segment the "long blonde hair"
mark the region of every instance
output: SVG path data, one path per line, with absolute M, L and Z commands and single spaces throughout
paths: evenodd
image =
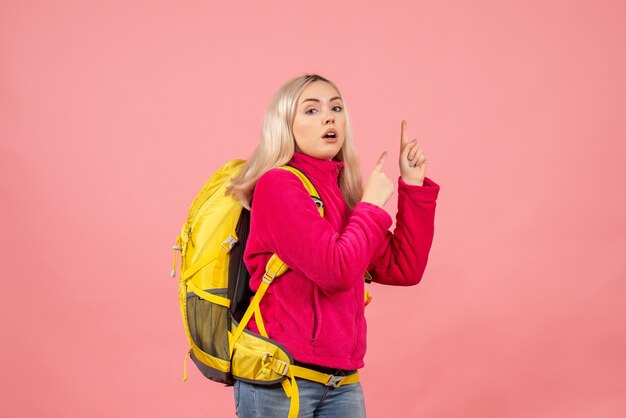
M 254 188 L 259 178 L 270 169 L 286 164 L 290 161 L 295 151 L 295 139 L 292 128 L 299 96 L 306 86 L 315 81 L 323 81 L 329 83 L 339 92 L 337 86 L 329 80 L 317 74 L 307 74 L 290 80 L 281 86 L 274 95 L 264 117 L 260 143 L 237 175 L 232 178 L 226 191 L 226 195 L 231 195 L 241 203 L 243 207 L 249 210 Z M 333 160 L 344 162 L 344 167 L 339 178 L 340 188 L 347 204 L 352 210 L 362 197 L 363 191 L 359 162 L 353 140 L 348 111 L 344 100 L 343 107 L 346 123 L 345 142 Z

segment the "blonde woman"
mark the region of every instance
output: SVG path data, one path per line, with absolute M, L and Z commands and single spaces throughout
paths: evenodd
M 433 238 L 435 209 L 439 186 L 425 175 L 426 159 L 416 140 L 408 141 L 406 122 L 402 120 L 399 151 L 398 206 L 396 229 L 391 233 L 392 218 L 383 208 L 395 190 L 394 183 L 383 173 L 388 151 L 383 152 L 363 187 L 345 101 L 336 85 L 320 75 L 312 74 L 290 79 L 275 94 L 264 119 L 261 142 L 240 174 L 232 180 L 229 192 L 251 211 L 250 229 L 243 260 L 251 275 L 250 286 L 254 292 L 259 287 L 268 259 L 274 253 L 291 268 L 274 281 L 259 305 L 268 337 L 286 347 L 297 365 L 334 376 L 326 385 L 297 377 L 299 392 L 299 417 L 366 417 L 363 394 L 359 382 L 337 386 L 343 376 L 351 376 L 363 367 L 366 348 L 366 323 L 364 315 L 364 274 L 367 270 L 375 283 L 404 286 L 415 285 L 422 279 Z M 236 410 L 239 417 L 288 417 L 290 401 L 281 385 L 261 385 L 237 380 L 234 386 Z M 324 218 L 320 216 L 316 204 L 297 177 L 287 171 L 275 167 L 288 164 L 302 171 L 316 187 L 325 209 Z M 247 328 L 254 333 L 260 332 L 254 320 L 250 321 Z

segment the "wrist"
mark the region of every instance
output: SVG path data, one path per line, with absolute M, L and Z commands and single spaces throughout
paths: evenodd
M 366 203 L 377 206 L 382 208 L 383 206 L 379 204 L 380 203 L 372 200 L 366 199 L 361 199 L 360 202 L 365 203 Z
M 423 180 L 411 179 L 407 179 L 403 177 L 402 176 L 402 180 L 408 185 L 417 186 L 423 186 Z

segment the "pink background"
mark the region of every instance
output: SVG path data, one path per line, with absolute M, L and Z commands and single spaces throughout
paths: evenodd
M 373 287 L 374 300 L 368 308 L 369 346 L 362 378 L 370 417 L 626 417 L 626 210 L 624 176 L 626 93 L 626 3 L 619 1 L 458 1 L 436 2 L 220 2 L 182 1 L 3 1 L 0 6 L 0 163 L 2 284 L 0 416 L 5 417 L 182 417 L 234 417 L 232 390 L 205 380 L 190 362 L 188 383 L 180 382 L 186 343 L 178 309 L 176 282 L 168 277 L 172 258 L 171 247 L 196 191 L 217 168 L 232 158 L 248 158 L 258 141 L 262 117 L 273 92 L 288 78 L 316 71 L 337 82 L 349 106 L 363 172 L 366 177 L 383 149 L 391 152 L 384 171 L 396 180 L 400 119 L 407 118 L 410 137 L 418 136 L 429 161 L 427 174 L 441 185 L 432 255 L 421 285 L 409 288 Z M 385 208 L 395 216 L 397 193 Z

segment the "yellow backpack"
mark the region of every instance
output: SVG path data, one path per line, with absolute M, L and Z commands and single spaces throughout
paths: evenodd
M 183 380 L 186 381 L 186 358 L 190 357 L 205 377 L 229 386 L 234 384 L 233 378 L 257 384 L 271 384 L 280 382 L 291 401 L 289 417 L 296 417 L 299 409 L 298 390 L 295 377 L 316 381 L 334 387 L 357 382 L 359 373 L 347 376 L 334 376 L 295 365 L 291 356 L 284 347 L 269 338 L 265 329 L 259 307 L 260 301 L 273 280 L 289 269 L 275 254 L 268 261 L 261 285 L 251 301 L 253 294 L 248 285 L 250 276 L 243 262 L 243 254 L 249 230 L 250 212 L 231 196 L 226 196 L 225 191 L 231 177 L 235 176 L 245 164 L 245 160 L 231 160 L 219 169 L 206 183 L 189 208 L 188 216 L 174 247 L 174 266 L 170 277 L 176 277 L 177 261 L 181 260 L 179 280 L 179 301 L 184 326 L 190 347 L 185 358 Z M 315 188 L 306 175 L 290 165 L 280 166 L 298 176 L 316 204 L 320 215 L 324 216 L 323 204 Z M 253 314 L 261 335 L 252 332 L 245 328 Z M 372 277 L 365 271 L 365 281 L 370 282 Z M 366 291 L 365 303 L 372 299 Z

